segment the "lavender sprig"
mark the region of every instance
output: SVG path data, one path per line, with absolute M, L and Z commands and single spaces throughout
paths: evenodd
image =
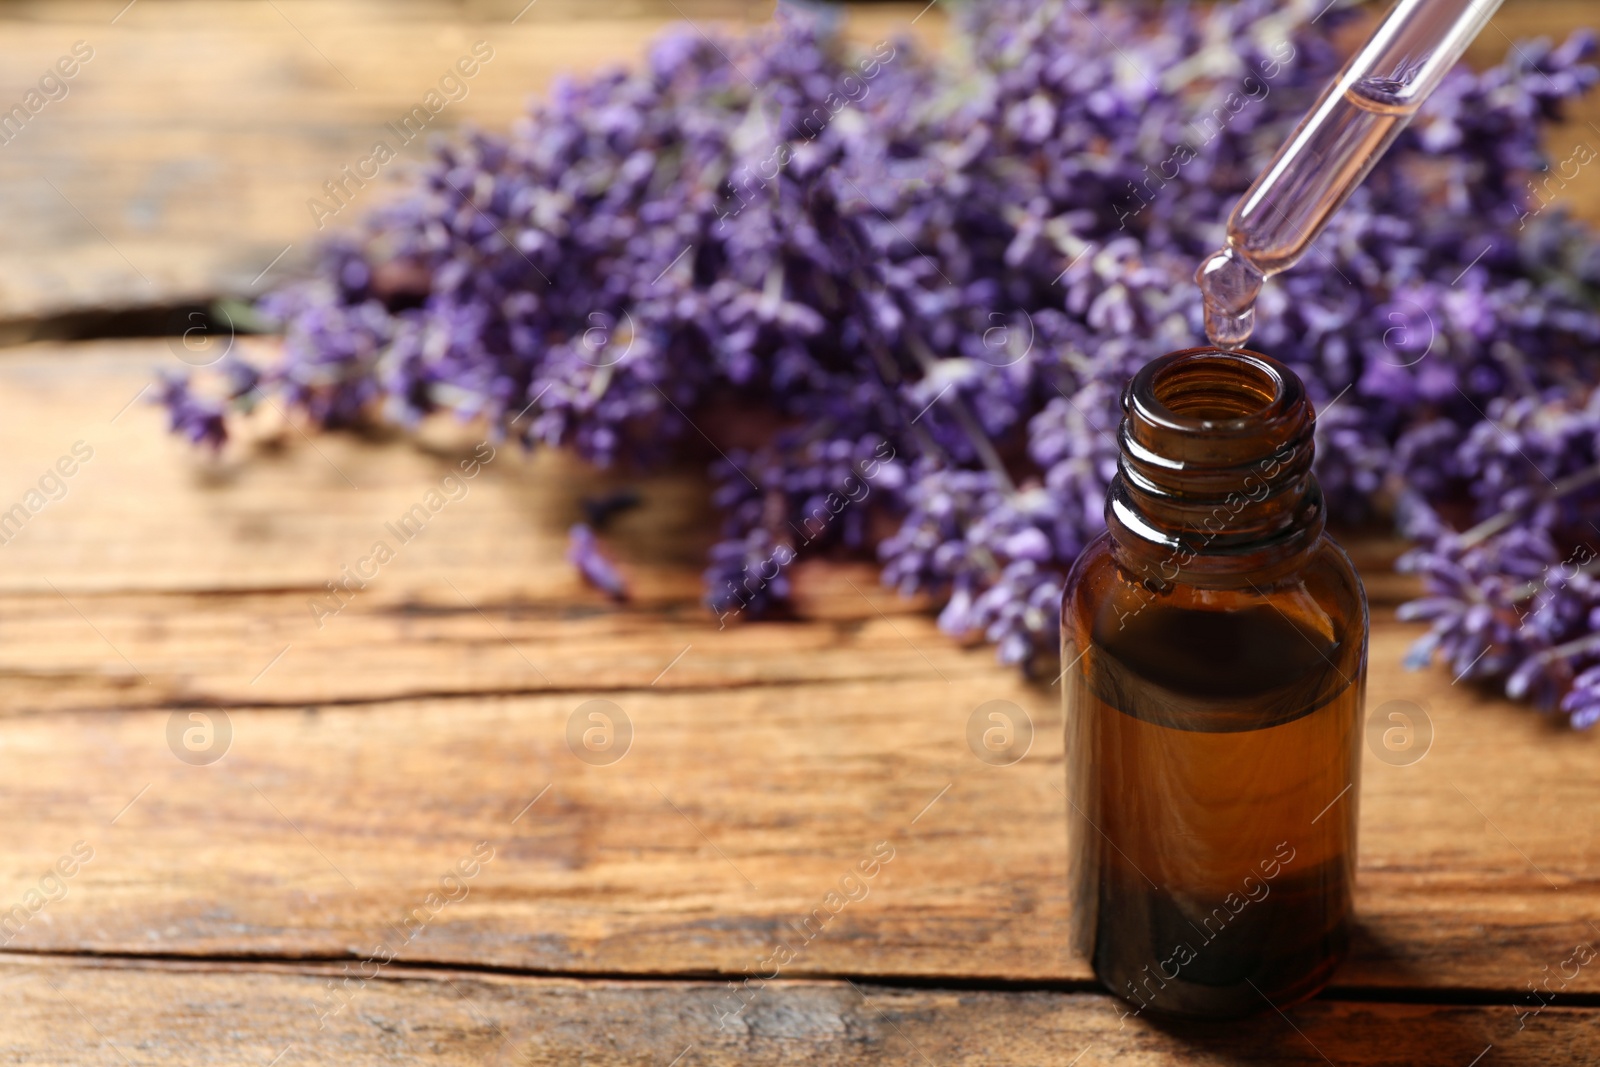
M 789 563 L 802 553 L 878 552 L 886 584 L 931 598 L 948 633 L 995 642 L 1002 660 L 1035 667 L 1052 656 L 1061 577 L 1100 528 L 1122 383 L 1144 361 L 1201 336 L 1193 266 L 1219 244 L 1221 220 L 1342 62 L 1330 33 L 1343 14 L 1261 0 L 1148 8 L 1057 0 L 996 0 L 963 16 L 957 59 L 929 57 L 902 39 L 851 52 L 821 24 L 795 17 L 748 39 L 670 32 L 639 69 L 563 82 L 506 135 L 478 133 L 439 147 L 409 195 L 326 248 L 317 275 L 267 301 L 286 331 L 281 357 L 252 387 L 327 428 L 380 418 L 410 426 L 439 411 L 481 421 L 528 446 L 562 446 L 597 464 L 658 465 L 716 442 L 713 482 L 723 526 L 706 574 L 707 602 L 726 622 L 780 607 L 789 595 Z M 1591 722 L 1600 687 L 1587 641 L 1587 570 L 1528 592 L 1532 565 L 1560 570 L 1598 514 L 1588 486 L 1553 492 L 1595 461 L 1587 395 L 1600 374 L 1600 241 L 1555 207 L 1534 212 L 1526 187 L 1551 121 L 1596 79 L 1590 34 L 1560 44 L 1524 43 L 1495 69 L 1453 72 L 1298 268 L 1267 287 L 1254 344 L 1297 368 L 1321 410 L 1317 468 L 1336 515 L 1377 515 L 1388 503 L 1423 546 L 1412 562 L 1429 587 L 1430 642 L 1468 677 L 1498 676 Z M 175 384 L 165 394 L 177 431 L 215 445 L 226 435 L 220 407 Z M 762 412 L 762 435 L 725 433 L 719 412 Z M 586 541 L 576 561 L 607 584 Z
M 1600 666 L 1600 439 L 1600 393 L 1592 393 L 1582 406 L 1562 397 L 1540 402 L 1530 397 L 1491 403 L 1488 419 L 1461 429 L 1437 421 L 1419 426 L 1405 457 L 1435 473 L 1411 496 L 1406 520 L 1421 545 L 1401 560 L 1402 568 L 1421 574 L 1427 595 L 1400 608 L 1400 618 L 1429 621 L 1431 630 L 1413 647 L 1409 662 L 1418 667 L 1439 654 L 1457 677 L 1500 681 L 1509 696 L 1567 712 L 1575 726 L 1589 726 L 1600 718 L 1595 672 Z M 1440 517 L 1433 505 L 1453 506 L 1475 524 L 1459 533 Z

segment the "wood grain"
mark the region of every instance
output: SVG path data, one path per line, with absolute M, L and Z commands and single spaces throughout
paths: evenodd
M 876 984 L 777 980 L 760 989 L 736 1016 L 726 987 L 720 984 L 553 980 L 391 968 L 366 981 L 350 979 L 347 1006 L 318 1027 L 321 1013 L 340 1003 L 326 986 L 345 977 L 330 968 L 288 971 L 263 965 L 67 965 L 50 959 L 23 958 L 0 965 L 7 1001 L 0 1051 L 11 1064 L 197 1062 L 254 1067 L 269 1063 L 544 1065 L 603 1062 L 657 1067 L 809 1063 L 841 1067 L 882 1063 L 1153 1067 L 1173 1064 L 1224 1067 L 1252 1064 L 1360 1067 L 1465 1067 L 1470 1063 L 1536 1066 L 1591 1063 L 1600 1037 L 1600 1010 L 1551 1007 L 1521 1022 L 1509 1007 L 1409 1005 L 1321 1001 L 1227 1025 L 1164 1024 L 1122 1016 L 1120 1003 L 1099 994 L 891 988 Z
M 0 759 L 0 796 L 8 810 L 29 812 L 0 854 L 0 880 L 16 902 L 79 839 L 96 850 L 67 895 L 17 932 L 11 948 L 223 956 L 359 958 L 481 840 L 497 849 L 472 899 L 443 911 L 403 953 L 410 960 L 576 973 L 743 974 L 780 939 L 806 938 L 797 974 L 959 975 L 1001 979 L 1087 979 L 1087 969 L 1067 951 L 1059 719 L 1052 700 L 997 672 L 987 680 L 812 683 L 741 690 L 609 692 L 633 726 L 632 748 L 612 766 L 585 765 L 567 742 L 569 721 L 590 693 L 429 701 L 287 711 L 228 708 L 232 745 L 214 766 L 186 766 L 169 751 L 168 728 L 191 725 L 190 712 L 61 713 L 9 720 Z M 1409 769 L 1368 761 L 1362 788 L 1358 952 L 1336 979 L 1338 986 L 1499 991 L 1508 1000 L 1596 937 L 1593 741 L 1552 733 L 1524 710 L 1444 704 L 1435 680 L 1412 691 L 1432 694 L 1435 750 Z M 965 745 L 966 718 L 981 702 L 1009 699 L 1027 711 L 1037 732 L 1031 753 L 1012 768 L 982 765 Z M 864 900 L 819 918 L 815 911 L 879 841 L 895 849 Z M 1600 985 L 1586 968 L 1563 991 L 1593 993 Z
M 796 973 L 1084 981 L 1089 972 L 1067 953 L 1060 717 L 1055 690 L 1025 683 L 981 649 L 954 649 L 925 612 L 877 587 L 869 565 L 814 564 L 797 573 L 797 619 L 722 629 L 697 605 L 703 489 L 689 472 L 647 486 L 645 504 L 607 538 L 641 589 L 636 605 L 614 605 L 578 584 L 561 558 L 563 531 L 595 479 L 570 461 L 498 458 L 370 586 L 318 631 L 305 600 L 445 473 L 456 454 L 441 436 L 416 447 L 276 432 L 213 464 L 162 436 L 157 412 L 139 403 L 110 420 L 170 354 L 161 341 L 11 350 L 0 365 L 0 504 L 19 498 L 81 434 L 96 453 L 0 553 L 0 660 L 8 714 L 0 731 L 0 804 L 27 814 L 0 845 L 0 912 L 24 895 L 76 840 L 97 849 L 70 889 L 17 932 L 10 949 L 356 959 L 480 839 L 498 849 L 471 901 L 445 909 L 405 951 L 406 960 L 568 973 L 741 974 L 809 916 L 855 862 L 880 841 L 897 850 L 867 898 L 842 909 L 808 945 Z M 1427 706 L 1436 738 L 1426 759 L 1402 768 L 1368 757 L 1361 794 L 1361 938 L 1340 987 L 1489 991 L 1508 1001 L 1598 934 L 1595 740 L 1430 672 L 1403 673 L 1398 660 L 1415 631 L 1389 615 L 1400 588 L 1378 575 L 1369 708 L 1400 699 Z M 1028 756 L 1010 768 L 980 763 L 964 740 L 968 715 L 992 698 L 1013 701 L 1037 732 Z M 581 763 L 566 740 L 569 719 L 590 698 L 614 701 L 634 724 L 632 748 L 612 766 Z M 166 731 L 196 711 L 225 714 L 234 734 L 222 761 L 195 767 L 175 759 Z M 1357 555 L 1380 566 L 1393 546 L 1359 541 Z M 1600 991 L 1589 968 L 1566 991 Z
M 499 455 L 334 616 L 311 606 L 477 443 L 471 428 L 431 427 L 418 441 L 309 437 L 267 412 L 244 445 L 212 461 L 165 437 L 144 391 L 156 370 L 181 367 L 164 341 L 14 348 L 0 355 L 0 809 L 13 813 L 0 844 L 0 1059 L 15 1063 L 696 1063 L 1537 1064 L 1594 1062 L 1600 1042 L 1600 970 L 1584 966 L 1536 1016 L 1530 990 L 1600 937 L 1600 794 L 1594 740 L 1433 672 L 1402 673 L 1398 658 L 1416 631 L 1391 616 L 1413 584 L 1389 573 L 1393 540 L 1352 541 L 1375 605 L 1369 711 L 1400 700 L 1424 707 L 1435 735 L 1426 759 L 1402 768 L 1368 754 L 1362 775 L 1358 943 L 1328 996 L 1236 1025 L 1190 1028 L 1125 1017 L 1067 950 L 1060 711 L 1056 691 L 996 666 L 987 648 L 955 649 L 923 609 L 880 588 L 869 564 L 810 561 L 796 568 L 793 619 L 721 628 L 698 603 L 707 489 L 694 465 L 650 477 L 643 504 L 606 535 L 635 593 L 621 606 L 580 585 L 561 555 L 581 494 L 630 481 L 552 456 Z M 251 292 L 264 265 L 289 248 L 260 286 L 296 266 L 314 233 L 303 201 L 475 39 L 492 40 L 498 56 L 442 119 L 503 126 L 556 72 L 635 58 L 663 25 L 682 16 L 748 27 L 763 14 L 739 0 L 632 0 L 596 8 L 571 0 L 495 1 L 192 4 L 111 0 L 0 9 L 0 102 L 13 98 L 76 39 L 97 49 L 72 91 L 0 152 L 7 231 L 0 267 L 1 334 L 42 315 Z M 1008 768 L 979 762 L 964 739 L 972 709 L 993 698 L 1015 702 L 1036 731 L 1028 756 Z M 571 722 L 595 698 L 614 702 L 634 732 L 615 763 L 584 762 Z M 1511 0 L 1496 21 L 1512 37 L 1594 22 L 1588 5 L 1567 0 Z M 797 959 L 730 1021 L 728 992 L 781 942 L 801 947 Z M 856 34 L 882 37 L 922 9 L 906 3 L 851 14 Z M 220 760 L 196 764 L 175 736 L 204 726 L 231 734 Z M 846 873 L 886 850 L 862 898 L 832 910 Z M 1599 115 L 1593 95 L 1550 141 L 1558 159 Z M 1565 192 L 1577 212 L 1600 220 L 1593 173 Z M 61 483 L 41 481 L 80 441 L 94 453 Z M 37 489 L 53 497 L 15 531 L 2 518 Z M 937 11 L 916 32 L 942 34 Z
M 389 4 L 292 0 L 216 3 L 142 0 L 111 24 L 126 2 L 6 5 L 0 12 L 0 99 L 9 109 L 76 40 L 94 50 L 63 99 L 46 104 L 15 139 L 0 146 L 0 192 L 9 239 L 0 250 L 0 322 L 104 306 L 133 307 L 256 293 L 306 261 L 315 241 L 392 195 L 409 172 L 427 159 L 427 138 L 414 140 L 336 217 L 318 219 L 308 204 L 340 170 L 369 155 L 387 124 L 409 111 L 478 40 L 493 48 L 493 57 L 428 127 L 429 135 L 453 132 L 464 124 L 504 130 L 556 76 L 638 61 L 650 42 L 670 24 L 691 20 L 709 31 L 745 32 L 769 17 L 771 5 L 745 0 L 649 0 L 591 5 L 569 0 Z M 921 4 L 897 4 L 861 13 L 854 31 L 873 41 L 890 32 L 936 35 L 938 16 L 910 25 Z M 288 248 L 267 278 L 256 280 Z

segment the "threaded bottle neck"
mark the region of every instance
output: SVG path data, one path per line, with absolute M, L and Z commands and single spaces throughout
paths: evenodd
M 1326 519 L 1321 493 L 1312 473 L 1314 414 L 1301 380 L 1283 364 L 1253 352 L 1196 348 L 1173 353 L 1152 361 L 1134 377 L 1123 396 L 1125 415 L 1119 430 L 1119 470 L 1108 492 L 1106 515 L 1116 557 L 1124 567 L 1147 578 L 1214 587 L 1231 587 L 1270 580 L 1298 565 L 1320 537 Z

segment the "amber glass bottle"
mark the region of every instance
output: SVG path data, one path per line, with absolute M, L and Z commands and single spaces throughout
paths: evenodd
M 1289 369 L 1257 353 L 1194 349 L 1155 359 L 1132 380 L 1125 396 L 1118 471 L 1107 496 L 1108 531 L 1084 550 L 1068 579 L 1061 613 L 1074 937 L 1101 981 L 1139 1013 L 1235 1017 L 1302 999 L 1321 989 L 1345 952 L 1351 915 L 1357 817 L 1360 718 L 1365 678 L 1367 619 L 1364 591 L 1344 552 L 1324 533 L 1325 507 L 1311 469 L 1314 415 L 1301 382 Z

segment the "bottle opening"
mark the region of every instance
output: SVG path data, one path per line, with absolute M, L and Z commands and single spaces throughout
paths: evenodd
M 1274 365 L 1253 353 L 1210 349 L 1193 349 L 1153 365 L 1146 371 L 1150 376 L 1147 382 L 1135 381 L 1133 392 L 1136 403 L 1141 393 L 1152 401 L 1149 413 L 1155 421 L 1180 430 L 1218 429 L 1220 424 L 1245 424 L 1267 418 L 1288 399 L 1285 380 Z
M 1263 569 L 1289 564 L 1317 541 L 1323 525 L 1323 502 L 1310 471 L 1314 450 L 1312 409 L 1300 379 L 1290 369 L 1259 353 L 1196 347 L 1154 359 L 1134 376 L 1124 397 L 1125 417 L 1120 427 L 1118 471 L 1108 494 L 1107 519 L 1120 563 L 1138 573 L 1165 568 L 1164 579 L 1172 580 L 1176 569 L 1193 585 L 1267 573 Z

